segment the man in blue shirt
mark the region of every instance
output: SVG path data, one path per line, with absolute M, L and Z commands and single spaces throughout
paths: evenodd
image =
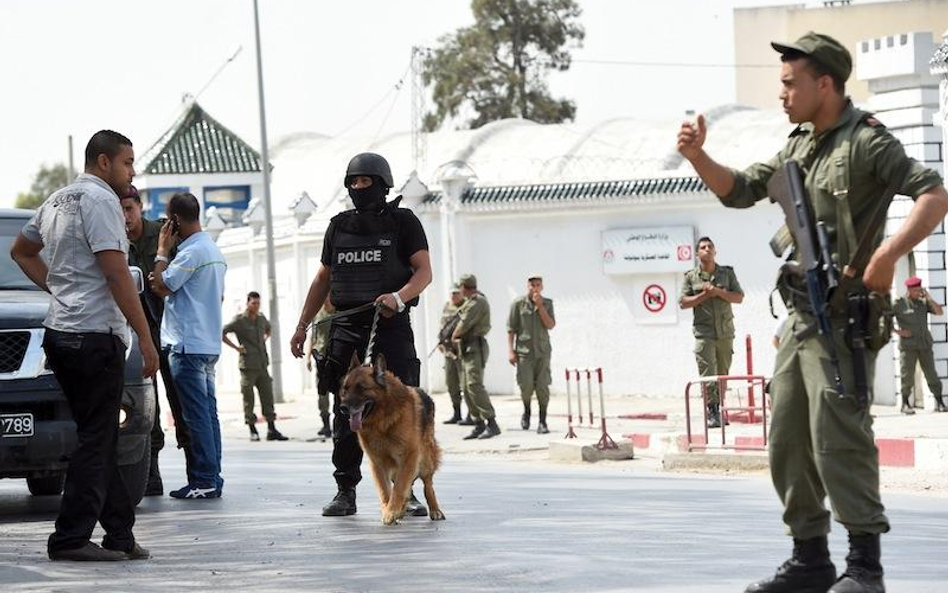
M 176 193 L 167 206 L 167 221 L 160 231 L 154 271 L 148 276 L 153 292 L 167 298 L 161 329 L 162 348 L 168 349 L 172 376 L 178 390 L 183 416 L 191 433 L 192 465 L 188 469 L 188 485 L 169 493 L 173 498 L 216 498 L 221 496 L 223 481 L 221 477 L 221 439 L 215 392 L 215 366 L 221 351 L 222 319 L 221 304 L 223 297 L 226 263 L 222 254 L 208 234 L 202 231 L 200 223 L 200 204 L 191 193 Z M 176 239 L 180 239 L 174 260 L 169 262 L 168 255 Z

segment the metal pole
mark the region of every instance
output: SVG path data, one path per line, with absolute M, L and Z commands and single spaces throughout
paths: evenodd
M 572 426 L 573 420 L 571 399 L 570 376 L 570 372 L 568 367 L 565 372 L 567 393 L 568 413 L 568 431 L 565 438 L 577 438 Z
M 594 423 L 593 400 L 591 384 L 591 371 L 588 367 L 586 370 L 588 403 L 589 421 L 590 427 L 592 427 Z
M 754 385 L 753 381 L 748 381 L 748 419 L 749 423 L 755 423 L 755 398 Z M 753 360 L 752 339 L 750 334 L 746 334 L 746 374 L 749 376 L 753 375 Z
M 583 422 L 582 392 L 581 385 L 580 370 L 575 368 L 575 374 L 577 389 L 577 396 L 578 418 L 577 424 L 581 426 Z
M 279 311 L 277 290 L 273 233 L 268 146 L 266 127 L 265 106 L 262 67 L 262 59 L 258 10 L 258 0 L 253 0 L 256 54 L 259 112 L 264 198 L 267 265 L 268 292 L 271 328 L 271 337 L 272 373 L 274 400 L 279 403 L 283 403 L 282 374 L 282 365 Z
M 74 157 L 73 136 L 69 134 L 68 139 L 68 183 L 72 183 L 76 176 L 74 165 Z

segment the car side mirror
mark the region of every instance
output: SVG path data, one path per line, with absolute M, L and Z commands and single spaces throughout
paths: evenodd
M 145 288 L 145 284 L 144 273 L 140 267 L 134 266 L 129 266 L 129 270 L 135 284 L 137 292 L 140 294 L 144 292 Z

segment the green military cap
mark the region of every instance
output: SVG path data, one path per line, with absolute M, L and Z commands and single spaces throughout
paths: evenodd
M 537 280 L 543 280 L 543 274 L 537 271 L 533 271 L 535 272 L 530 273 L 527 278 L 528 281 L 536 279 Z
M 835 39 L 827 35 L 809 31 L 794 42 L 788 43 L 771 42 L 771 46 L 779 53 L 798 52 L 805 54 L 821 64 L 845 82 L 851 74 L 853 62 L 850 52 Z
M 475 275 L 471 274 L 463 274 L 460 278 L 459 285 L 465 288 L 477 288 L 477 281 Z
M 452 284 L 452 288 L 451 292 L 453 293 L 457 293 L 461 291 L 461 286 L 459 282 L 456 282 Z

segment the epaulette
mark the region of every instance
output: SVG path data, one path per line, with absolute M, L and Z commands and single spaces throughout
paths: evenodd
M 809 130 L 805 128 L 801 123 L 790 133 L 788 137 L 791 138 L 801 135 L 809 133 Z
M 877 119 L 875 118 L 874 114 L 870 113 L 864 113 L 861 119 L 861 121 L 865 123 L 871 127 L 878 127 L 885 128 L 885 125 Z

